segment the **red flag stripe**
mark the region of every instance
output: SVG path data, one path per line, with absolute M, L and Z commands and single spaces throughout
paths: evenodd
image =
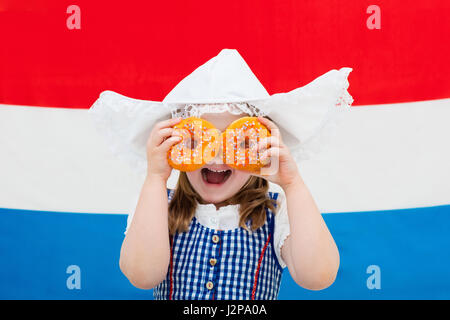
M 0 29 L 2 33 L 2 43 L 0 51 L 0 103 L 43 106 L 88 108 L 102 90 L 110 89 L 135 98 L 160 101 L 184 77 L 224 48 L 237 48 L 269 93 L 285 92 L 307 83 L 329 70 L 346 66 L 353 68 L 350 90 L 355 99 L 355 105 L 363 105 L 428 100 L 450 97 L 449 79 L 450 69 L 449 56 L 450 2 L 445 0 L 417 1 L 411 4 L 398 0 L 380 0 L 375 3 L 380 7 L 381 29 L 368 30 L 366 23 L 370 15 L 366 12 L 372 1 L 347 1 L 325 0 L 320 1 L 232 0 L 224 2 L 171 0 L 121 4 L 103 0 L 95 1 L 80 0 L 75 3 L 80 7 L 81 30 L 69 30 L 66 25 L 68 3 L 45 0 L 31 2 L 4 0 L 0 5 Z

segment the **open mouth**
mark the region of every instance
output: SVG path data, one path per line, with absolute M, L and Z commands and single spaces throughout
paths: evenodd
M 214 184 L 219 185 L 224 183 L 231 175 L 232 171 L 230 170 L 222 170 L 207 168 L 202 168 L 201 171 L 202 177 L 204 182 L 210 184 Z

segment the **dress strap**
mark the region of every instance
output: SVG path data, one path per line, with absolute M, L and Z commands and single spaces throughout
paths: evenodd
M 170 253 L 169 272 L 169 293 L 168 300 L 173 300 L 173 258 L 174 242 L 174 238 L 171 234 L 169 237 L 170 245 Z

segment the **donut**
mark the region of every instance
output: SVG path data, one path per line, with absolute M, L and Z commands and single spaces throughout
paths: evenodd
M 263 138 L 270 136 L 270 131 L 254 117 L 243 117 L 236 120 L 229 125 L 225 132 L 220 133 L 218 129 L 211 123 L 206 120 L 195 117 L 190 117 L 180 121 L 180 122 L 172 128 L 180 130 L 178 132 L 182 138 L 182 140 L 170 148 L 167 154 L 167 159 L 170 166 L 175 169 L 186 172 L 197 170 L 214 158 L 222 147 L 223 162 L 233 168 L 258 173 L 263 164 L 259 161 L 259 154 L 257 151 L 257 143 Z
M 223 162 L 233 168 L 258 173 L 263 165 L 259 159 L 260 154 L 257 151 L 257 147 L 260 140 L 271 135 L 267 127 L 260 123 L 256 117 L 243 117 L 232 122 L 222 134 Z
M 195 117 L 190 117 L 182 120 L 172 128 L 180 130 L 177 132 L 181 135 L 182 140 L 170 148 L 167 154 L 167 159 L 170 166 L 175 169 L 182 171 L 193 171 L 199 169 L 207 162 L 216 155 L 217 150 L 217 146 L 220 141 L 220 135 L 214 125 L 203 119 Z

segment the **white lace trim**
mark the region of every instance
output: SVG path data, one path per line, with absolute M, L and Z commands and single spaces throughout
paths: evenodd
M 182 107 L 177 108 L 171 110 L 172 118 L 179 117 L 185 118 L 190 117 L 200 117 L 204 114 L 209 113 L 219 113 L 228 112 L 235 115 L 243 114 L 247 114 L 254 117 L 261 116 L 265 116 L 266 113 L 254 106 L 248 103 L 215 103 L 213 104 L 188 104 Z

